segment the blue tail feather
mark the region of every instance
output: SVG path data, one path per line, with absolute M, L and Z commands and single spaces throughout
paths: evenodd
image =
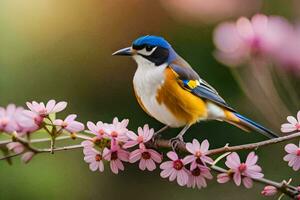
M 234 113 L 236 117 L 237 116 L 241 121 L 242 125 L 246 127 L 251 129 L 252 130 L 256 131 L 270 138 L 276 138 L 279 136 L 277 135 L 270 130 L 255 122 L 247 118 L 240 114 L 236 113 Z

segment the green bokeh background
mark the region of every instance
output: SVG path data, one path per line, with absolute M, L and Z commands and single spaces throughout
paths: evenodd
M 130 0 L 126 1 L 84 0 L 51 0 L 35 1 L 1 0 L 0 5 L 0 102 L 2 107 L 11 102 L 21 105 L 30 100 L 45 101 L 53 98 L 57 100 L 66 100 L 69 104 L 68 109 L 58 116 L 64 117 L 67 113 L 77 113 L 81 122 L 102 120 L 109 123 L 114 116 L 130 119 L 130 128 L 134 130 L 145 123 L 157 129 L 162 125 L 147 116 L 138 105 L 133 95 L 132 80 L 136 66 L 134 62 L 127 58 L 112 57 L 111 53 L 120 48 L 128 46 L 138 36 L 148 34 L 161 35 L 170 41 L 179 54 L 187 60 L 201 76 L 213 85 L 228 102 L 241 112 L 255 119 L 263 119 L 255 114 L 231 75 L 228 69 L 217 62 L 212 55 L 214 48 L 212 41 L 212 32 L 217 23 L 209 24 L 201 23 L 191 25 L 170 17 L 159 1 L 142 1 Z M 259 195 L 262 186 L 257 184 L 250 190 L 228 184 L 221 185 L 212 180 L 206 189 L 198 190 L 183 188 L 160 178 L 158 170 L 153 173 L 139 171 L 135 165 L 127 166 L 125 172 L 117 176 L 112 174 L 106 167 L 106 173 L 91 172 L 83 161 L 83 156 L 81 150 L 66 152 L 60 152 L 53 155 L 38 155 L 28 165 L 24 165 L 16 157 L 12 166 L 1 161 L 0 184 L 0 199 L 6 200 L 17 199 L 107 199 L 146 199 L 229 199 L 265 199 Z M 194 125 L 190 130 L 186 140 L 197 138 L 201 140 L 207 138 L 213 147 L 219 147 L 227 143 L 232 145 L 262 140 L 264 138 L 255 133 L 247 134 L 232 126 L 218 122 L 211 122 Z M 284 144 L 257 150 L 266 176 L 278 181 L 293 177 L 296 184 L 300 184 L 300 174 L 292 171 L 282 159 Z M 278 1 L 264 1 L 259 12 L 281 15 L 292 19 L 293 1 Z M 175 135 L 179 130 L 170 130 L 167 137 Z

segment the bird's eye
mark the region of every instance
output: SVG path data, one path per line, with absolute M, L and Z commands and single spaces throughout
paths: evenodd
M 145 48 L 146 48 L 146 52 L 147 50 L 148 52 L 152 50 L 154 47 L 152 46 L 147 45 Z

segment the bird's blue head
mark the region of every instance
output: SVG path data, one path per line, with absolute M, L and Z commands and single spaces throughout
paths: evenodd
M 112 55 L 120 55 L 133 56 L 135 59 L 135 56 L 144 58 L 158 66 L 165 63 L 171 63 L 175 58 L 176 60 L 176 54 L 175 52 L 169 43 L 163 38 L 158 36 L 148 35 L 140 37 L 133 41 L 132 46 L 117 51 Z
M 151 46 L 157 46 L 163 48 L 168 49 L 172 46 L 163 38 L 158 36 L 148 35 L 146 36 L 142 36 L 138 38 L 134 41 L 133 42 L 132 46 L 134 46 L 139 47 L 148 45 Z

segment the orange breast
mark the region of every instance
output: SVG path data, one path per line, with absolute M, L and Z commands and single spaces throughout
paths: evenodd
M 207 113 L 206 104 L 202 99 L 194 95 L 180 86 L 177 80 L 176 74 L 169 68 L 166 68 L 165 73 L 165 82 L 158 91 L 156 98 L 159 104 L 164 104 L 169 110 L 178 120 L 182 121 L 187 124 L 192 124 L 198 121 L 199 119 L 207 117 Z

